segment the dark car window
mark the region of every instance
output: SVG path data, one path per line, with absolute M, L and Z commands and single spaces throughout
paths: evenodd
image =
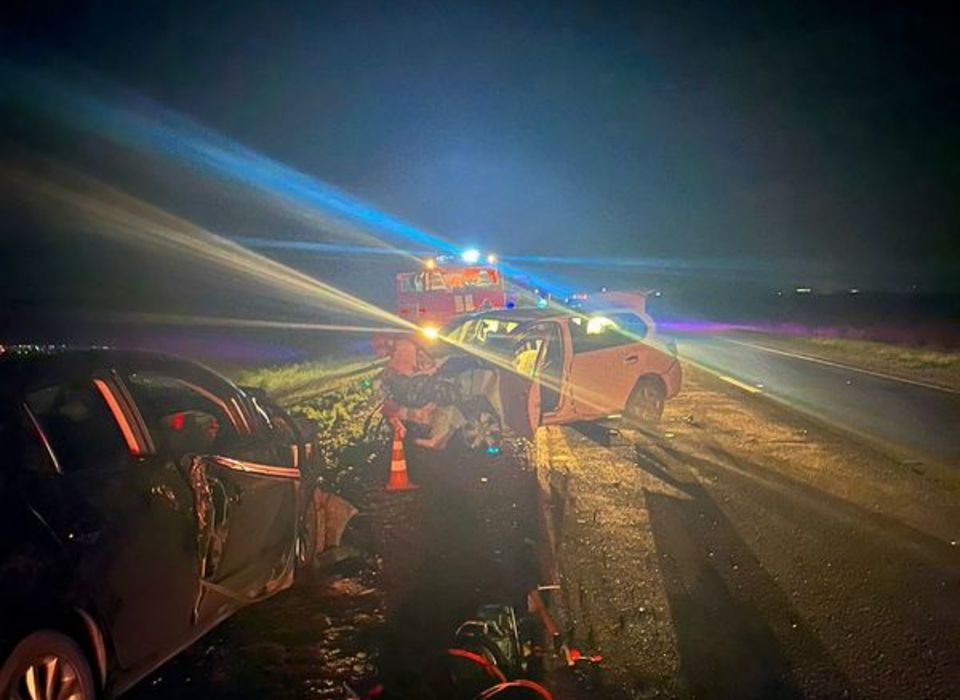
M 26 405 L 34 416 L 47 439 L 61 469 L 66 472 L 95 468 L 113 468 L 130 459 L 130 454 L 120 429 L 104 399 L 90 379 L 76 382 L 48 386 L 32 390 L 26 394 Z
M 4 475 L 10 474 L 19 469 L 42 474 L 55 474 L 59 469 L 32 419 L 25 410 L 6 410 L 5 406 L 0 412 L 0 483 L 4 482 Z
M 455 328 L 446 335 L 453 342 L 470 345 L 485 346 L 491 338 L 503 338 L 514 332 L 520 324 L 516 321 L 492 317 L 471 320 Z
M 203 438 L 202 442 L 213 450 L 222 450 L 239 443 L 246 417 L 240 414 L 239 409 L 230 403 L 231 397 L 222 397 L 208 388 L 181 378 L 153 371 L 138 371 L 128 375 L 127 384 L 139 408 L 154 441 L 176 452 L 194 451 L 198 443 L 196 437 L 189 440 L 191 433 Z
M 581 353 L 611 348 L 636 342 L 637 338 L 630 332 L 620 326 L 619 322 L 612 317 L 620 314 L 586 317 L 575 317 L 570 319 L 569 327 L 573 343 L 573 353 Z M 638 326 L 634 325 L 634 330 L 639 330 Z
M 608 313 L 604 315 L 613 321 L 617 326 L 620 332 L 632 341 L 639 341 L 645 338 L 649 331 L 646 321 L 635 313 L 627 312 L 619 312 L 617 313 Z

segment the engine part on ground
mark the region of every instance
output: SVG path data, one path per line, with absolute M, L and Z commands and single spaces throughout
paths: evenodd
M 459 386 L 455 378 L 430 374 L 403 375 L 386 369 L 383 374 L 382 383 L 389 396 L 398 403 L 411 408 L 418 408 L 431 403 L 439 405 L 453 405 L 460 401 Z
M 479 607 L 475 618 L 462 623 L 454 635 L 458 645 L 468 648 L 480 647 L 490 650 L 498 666 L 507 677 L 516 678 L 527 669 L 521 646 L 516 615 L 513 606 L 497 604 L 487 604 Z
M 527 680 L 514 680 L 491 687 L 476 696 L 475 700 L 553 700 L 553 696 L 546 688 L 535 682 Z

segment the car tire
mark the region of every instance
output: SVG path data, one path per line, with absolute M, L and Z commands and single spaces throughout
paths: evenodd
M 299 583 L 308 584 L 312 582 L 316 571 L 317 543 L 318 534 L 316 501 L 314 491 L 310 496 L 303 510 L 300 521 L 297 526 L 298 530 L 296 548 L 297 569 L 295 579 Z
M 653 377 L 646 377 L 638 380 L 627 401 L 623 414 L 623 418 L 627 425 L 637 427 L 652 427 L 660 421 L 664 409 L 666 392 L 661 381 Z
M 18 643 L 0 668 L 0 700 L 7 700 L 11 698 L 22 698 L 30 700 L 52 700 L 63 697 L 79 700 L 96 700 L 97 690 L 89 662 L 81 649 L 70 637 L 52 630 L 41 630 L 28 635 Z

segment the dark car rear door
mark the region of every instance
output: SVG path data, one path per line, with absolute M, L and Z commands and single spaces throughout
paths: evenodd
M 192 636 L 192 612 L 198 593 L 196 538 L 190 489 L 175 464 L 153 455 L 120 388 L 109 372 L 61 370 L 36 379 L 24 390 L 24 415 L 43 448 L 23 453 L 26 498 L 63 544 L 70 580 L 66 584 L 80 605 L 99 618 L 112 642 L 120 667 L 134 670 L 166 657 Z
M 240 606 L 290 584 L 293 571 L 296 538 L 298 470 L 290 464 L 279 463 L 276 446 L 264 431 L 242 395 L 225 380 L 194 365 L 145 365 L 129 369 L 123 378 L 160 453 L 167 454 L 181 465 L 190 484 L 197 518 L 203 593 L 197 610 L 202 625 L 216 621 Z

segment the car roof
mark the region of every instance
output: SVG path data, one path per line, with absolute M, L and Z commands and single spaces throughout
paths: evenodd
M 0 346 L 0 386 L 8 387 L 17 386 L 41 376 L 46 372 L 82 372 L 105 368 L 140 364 L 155 367 L 183 368 L 187 366 L 199 368 L 199 364 L 183 358 L 152 351 L 119 349 L 98 347 L 92 348 L 76 348 L 57 346 L 24 345 L 20 346 Z
M 469 320 L 475 320 L 488 318 L 525 324 L 547 320 L 557 320 L 565 318 L 586 317 L 602 313 L 627 313 L 638 314 L 638 310 L 620 306 L 608 306 L 599 308 L 583 309 L 575 309 L 558 307 L 540 308 L 500 309 L 480 312 L 456 318 L 450 325 L 456 327 Z
M 460 317 L 455 322 L 456 326 L 468 320 L 492 319 L 524 323 L 583 315 L 574 310 L 569 310 L 553 308 L 524 308 L 520 309 L 502 309 L 480 312 Z

